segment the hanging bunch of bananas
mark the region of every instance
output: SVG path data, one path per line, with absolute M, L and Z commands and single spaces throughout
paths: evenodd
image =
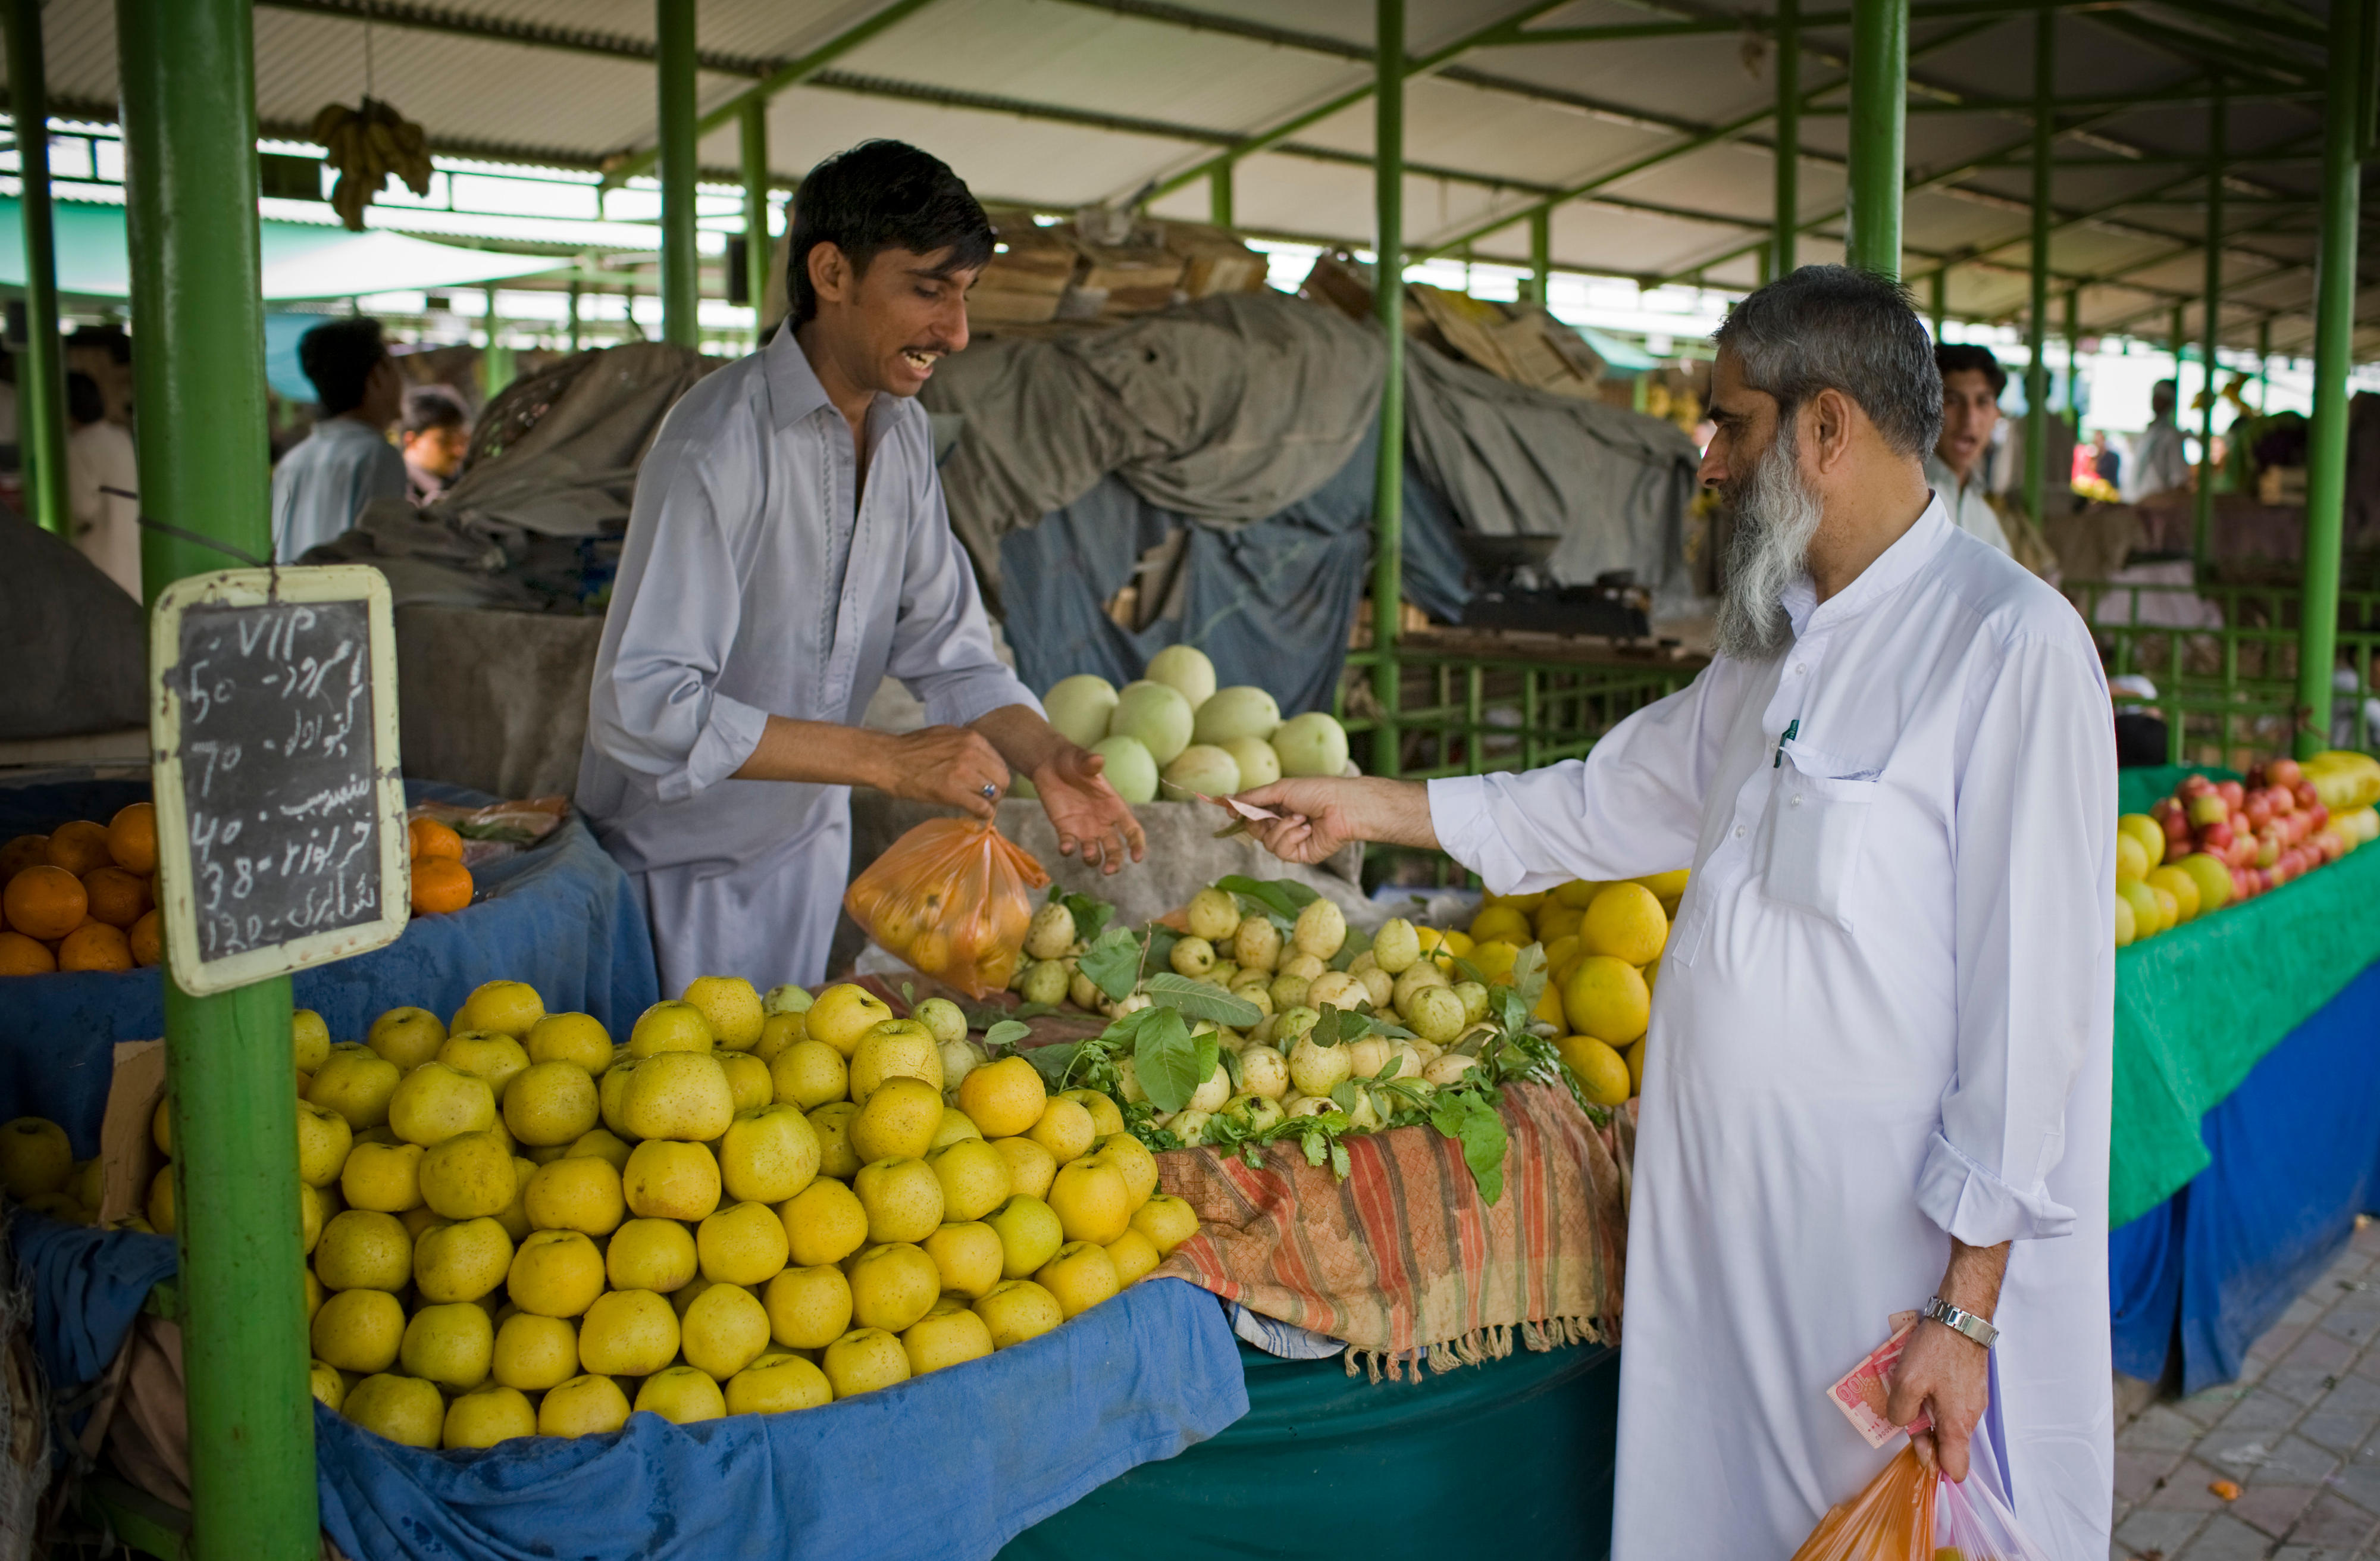
M 388 175 L 395 173 L 417 197 L 429 195 L 432 167 L 422 127 L 403 118 L 389 104 L 366 95 L 358 109 L 334 103 L 322 107 L 312 123 L 312 138 L 327 149 L 329 164 L 340 173 L 331 201 L 348 230 L 364 230 L 364 210 L 383 188 Z

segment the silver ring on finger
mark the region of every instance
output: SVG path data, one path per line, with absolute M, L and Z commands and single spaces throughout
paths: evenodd
M 998 789 L 996 786 L 990 783 L 985 783 L 980 789 L 980 793 L 988 801 L 996 800 L 998 797 Z

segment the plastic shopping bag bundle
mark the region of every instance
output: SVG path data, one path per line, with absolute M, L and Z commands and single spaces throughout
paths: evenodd
M 920 971 L 977 998 L 1005 989 L 1016 970 L 1033 912 L 1032 892 L 1047 886 L 1050 877 L 1035 858 L 1003 837 L 990 823 L 967 819 L 937 819 L 908 831 L 849 885 L 844 907 L 871 939 Z
M 1793 1556 L 1792 1561 L 2046 1561 L 2041 1551 L 2022 1532 L 2004 1496 L 1985 1442 L 1979 1437 L 1971 1445 L 1971 1477 L 1963 1483 L 1951 1481 L 1923 1462 L 1912 1445 L 1904 1447 L 1857 1496 L 1831 1509 Z

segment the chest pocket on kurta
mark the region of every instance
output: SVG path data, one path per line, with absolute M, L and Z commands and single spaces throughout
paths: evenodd
M 1762 877 L 1765 893 L 1774 902 L 1815 914 L 1847 929 L 1853 924 L 1864 839 L 1881 785 L 1878 769 L 1789 748 L 1776 777 Z

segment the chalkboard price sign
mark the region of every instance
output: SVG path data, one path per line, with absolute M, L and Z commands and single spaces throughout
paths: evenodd
M 407 916 L 407 842 L 397 746 L 391 601 L 385 579 L 370 567 L 342 566 L 220 572 L 179 580 L 159 598 L 152 626 L 152 756 L 166 944 L 174 980 L 194 995 L 215 992 L 382 945 L 400 934 Z

